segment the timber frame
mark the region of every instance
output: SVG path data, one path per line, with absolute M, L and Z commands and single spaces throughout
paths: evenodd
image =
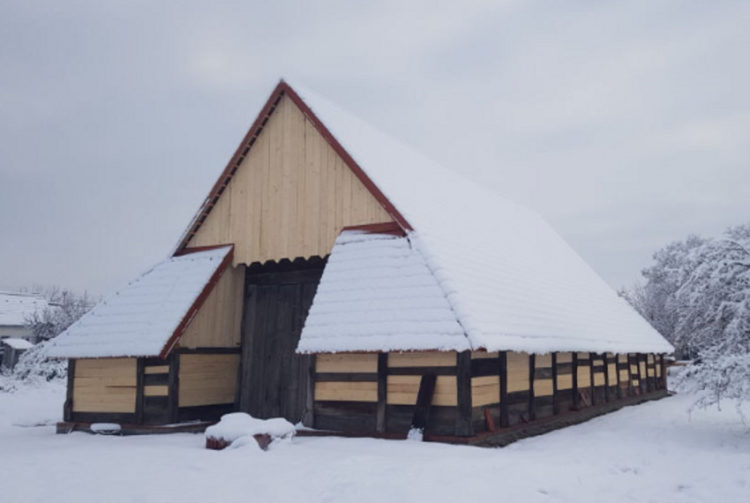
M 649 354 L 624 355 L 587 353 L 555 353 L 540 355 L 500 351 L 495 353 L 465 351 L 456 353 L 439 353 L 435 352 L 318 354 L 311 386 L 315 391 L 312 420 L 305 423 L 317 431 L 300 434 L 403 438 L 412 426 L 423 429 L 426 440 L 485 445 L 504 445 L 517 439 L 576 423 L 625 406 L 667 396 L 664 356 Z M 414 398 L 410 405 L 395 403 L 388 392 L 399 398 L 404 392 L 404 384 L 394 384 L 394 379 L 412 379 L 410 392 Z M 455 391 L 453 398 L 446 399 L 445 388 L 431 397 L 424 396 L 425 392 L 433 393 L 435 379 L 450 379 Z M 639 373 L 632 373 L 627 380 L 621 376 L 627 369 L 621 356 L 639 362 Z M 404 360 L 433 360 L 431 364 L 407 366 L 392 363 L 393 358 Z M 526 362 L 526 389 L 518 382 L 519 368 Z M 509 361 L 513 362 L 512 371 L 509 375 Z M 493 400 L 487 394 L 497 392 Z

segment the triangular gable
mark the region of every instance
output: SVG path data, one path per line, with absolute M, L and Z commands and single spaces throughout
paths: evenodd
M 49 355 L 54 357 L 83 358 L 134 356 L 158 356 L 164 358 L 168 355 L 217 282 L 232 260 L 233 245 L 223 245 L 199 249 L 187 249 L 153 267 L 122 289 L 100 302 L 80 319 L 52 341 Z
M 282 79 L 276 86 L 227 165 L 213 186 L 201 207 L 180 239 L 175 250 L 180 250 L 188 246 L 192 239 L 197 233 L 219 201 L 237 172 L 256 144 L 261 133 L 265 128 L 284 97 L 288 97 L 311 122 L 315 128 L 372 196 L 376 199 L 388 215 L 405 230 L 412 230 L 411 225 L 344 148 L 341 144 L 293 89 Z

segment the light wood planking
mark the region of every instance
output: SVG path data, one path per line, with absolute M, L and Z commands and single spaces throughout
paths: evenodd
M 572 353 L 568 352 L 559 352 L 561 353 L 557 353 L 557 363 L 571 363 L 572 361 Z
M 579 362 L 577 369 L 578 389 L 583 388 L 591 386 L 590 371 L 590 366 L 587 364 L 582 364 Z
M 534 384 L 534 395 L 538 397 L 539 396 L 551 396 L 553 393 L 553 379 L 535 379 Z
M 551 354 L 547 353 L 548 354 L 537 354 L 535 357 L 535 368 L 550 368 L 552 364 L 551 359 Z
M 314 394 L 316 401 L 348 401 L 371 402 L 377 402 L 377 382 L 316 382 Z
M 524 391 L 529 389 L 529 357 L 528 353 L 511 352 L 507 352 L 507 372 L 508 378 L 507 393 L 519 391 Z
M 434 351 L 428 351 L 424 352 L 411 352 L 389 353 L 388 362 L 388 367 L 422 367 L 445 366 L 454 366 L 457 364 L 455 351 L 442 352 Z
M 481 351 L 472 351 L 471 358 L 474 359 L 480 359 L 497 358 L 499 354 L 497 351 L 493 352 Z
M 73 384 L 73 410 L 77 412 L 96 412 L 129 413 L 135 412 L 136 388 L 136 358 L 112 358 L 110 359 L 80 359 L 76 360 Z
M 377 373 L 377 353 L 335 353 L 333 354 L 319 354 L 315 356 L 316 366 L 316 371 L 320 373 Z
M 178 343 L 180 347 L 186 348 L 209 347 L 235 347 L 240 345 L 245 269 L 243 264 L 236 267 L 230 266 L 224 271 L 219 280 L 185 330 Z
M 496 376 L 491 376 L 473 377 L 471 381 L 472 387 L 472 405 L 475 407 L 499 403 L 499 392 L 500 388 L 499 377 L 495 375 Z
M 417 395 L 421 379 L 421 376 L 387 376 L 387 403 L 391 404 L 412 405 L 416 404 Z M 432 403 L 432 405 L 445 406 L 457 406 L 457 381 L 455 376 L 437 376 L 436 383 Z
M 205 221 L 190 242 L 189 246 L 235 243 L 234 264 L 299 257 L 324 256 L 329 253 L 342 227 L 391 221 L 392 219 L 299 109 L 288 98 L 284 97 Z
M 572 374 L 558 374 L 558 390 L 562 390 L 572 389 Z
M 179 380 L 178 403 L 179 407 L 234 403 L 239 359 L 239 354 L 181 354 L 179 366 Z
M 169 372 L 169 366 L 167 365 L 161 365 L 157 366 L 150 366 L 144 367 L 144 374 L 164 374 Z
M 144 396 L 168 396 L 168 385 L 144 385 Z

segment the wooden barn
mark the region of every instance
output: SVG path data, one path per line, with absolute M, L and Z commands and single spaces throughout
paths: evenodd
M 131 427 L 215 420 L 224 412 L 240 410 L 262 418 L 280 416 L 326 433 L 403 437 L 412 427 L 422 429 L 427 439 L 495 445 L 584 419 L 616 408 L 667 394 L 664 355 L 673 348 L 590 268 L 540 216 L 436 164 L 308 90 L 280 81 L 171 255 L 101 303 L 54 341 L 52 355 L 69 358 L 68 394 L 64 412 L 65 428 L 83 427 L 92 422 L 117 422 Z

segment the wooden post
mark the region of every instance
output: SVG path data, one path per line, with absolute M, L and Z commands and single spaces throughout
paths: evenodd
M 74 391 L 75 369 L 75 359 L 68 359 L 67 372 L 67 381 L 66 398 L 63 409 L 63 419 L 68 422 L 72 421 L 73 409 Z
M 591 397 L 590 399 L 592 406 L 596 404 L 595 391 L 595 383 L 594 376 L 595 378 L 594 365 L 594 361 L 595 353 L 589 353 L 589 365 Z
M 387 425 L 386 419 L 387 401 L 387 384 L 388 362 L 388 353 L 378 352 L 377 367 L 377 398 L 376 421 L 376 431 L 380 433 L 385 433 Z
M 641 354 L 637 352 L 636 357 L 636 362 L 638 381 L 638 393 L 639 395 L 643 393 L 643 379 L 640 362 L 641 364 Z
M 558 386 L 558 379 L 557 356 L 557 352 L 553 352 L 551 355 L 552 375 L 553 387 L 553 414 L 555 415 L 559 414 Z
M 528 408 L 529 420 L 532 421 L 536 419 L 535 395 L 534 391 L 535 371 L 535 354 L 529 354 L 529 395 Z
M 467 350 L 457 354 L 457 397 L 458 417 L 456 421 L 455 430 L 456 436 L 473 436 L 471 382 L 471 351 Z
M 573 403 L 573 408 L 578 411 L 579 405 L 578 377 L 577 371 L 578 369 L 578 352 L 572 352 L 572 381 Z
M 435 374 L 426 374 L 421 376 L 416 405 L 412 417 L 411 428 L 415 428 L 425 432 L 428 423 L 430 410 L 437 377 Z
M 173 350 L 170 357 L 168 380 L 168 395 L 169 405 L 168 403 L 170 422 L 177 423 L 179 419 L 179 366 L 180 362 L 179 358 L 180 354 L 177 350 Z M 239 397 L 238 392 L 235 392 L 235 410 L 237 406 Z
M 502 351 L 498 353 L 499 365 L 500 393 L 500 407 L 499 418 L 501 427 L 505 427 L 509 426 L 508 400 L 507 395 L 507 352 Z
M 610 402 L 610 380 L 608 371 L 609 365 L 609 360 L 608 353 L 604 352 L 602 356 L 603 356 L 604 367 L 605 385 L 605 403 Z
M 664 356 L 662 353 L 660 356 L 661 378 L 661 382 L 660 384 L 662 388 L 663 389 L 668 389 L 666 367 Z
M 144 407 L 144 363 L 145 359 L 141 357 L 137 358 L 136 373 L 136 398 L 135 415 L 137 424 L 143 424 L 144 416 L 143 405 Z
M 615 364 L 616 372 L 617 394 L 617 398 L 622 399 L 623 397 L 621 383 L 620 367 L 619 354 L 615 352 Z

